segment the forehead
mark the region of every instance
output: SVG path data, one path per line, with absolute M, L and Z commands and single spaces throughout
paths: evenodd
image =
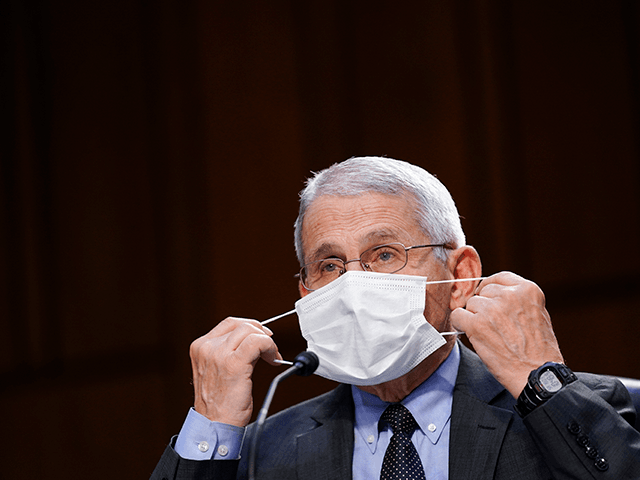
M 314 260 L 325 253 L 344 254 L 351 253 L 381 243 L 395 241 L 407 244 L 426 238 L 416 219 L 415 203 L 411 197 L 386 195 L 377 193 L 368 193 L 357 196 L 337 196 L 325 195 L 316 199 L 307 210 L 302 227 L 302 241 L 306 260 Z

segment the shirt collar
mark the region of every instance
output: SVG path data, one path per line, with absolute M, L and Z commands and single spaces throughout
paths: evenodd
M 422 432 L 433 444 L 437 443 L 451 415 L 452 397 L 460 361 L 460 354 L 459 347 L 456 343 L 450 354 L 432 375 L 400 402 L 412 413 Z M 360 435 L 371 451 L 375 453 L 379 436 L 378 422 L 381 415 L 390 403 L 382 401 L 378 396 L 363 391 L 356 387 L 351 386 L 355 409 L 355 427 L 356 435 Z

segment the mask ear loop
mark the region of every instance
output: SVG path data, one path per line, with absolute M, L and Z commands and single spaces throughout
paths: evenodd
M 468 281 L 480 281 L 485 279 L 488 277 L 476 277 L 472 278 L 468 278 L 452 279 L 447 280 L 427 281 L 426 283 L 427 285 L 432 284 L 439 284 L 452 283 Z
M 287 312 L 268 319 L 261 322 L 259 323 L 263 326 L 268 324 L 279 319 L 290 315 L 296 313 L 296 309 L 294 309 Z

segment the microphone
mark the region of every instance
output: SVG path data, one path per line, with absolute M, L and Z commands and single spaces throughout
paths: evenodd
M 255 480 L 255 459 L 257 454 L 258 440 L 262 432 L 269 408 L 279 382 L 293 374 L 301 376 L 308 376 L 315 372 L 319 364 L 319 360 L 316 354 L 310 351 L 304 351 L 296 356 L 291 367 L 275 377 L 271 383 L 263 404 L 256 421 L 256 428 L 251 440 L 248 463 L 249 475 L 250 480 Z
M 318 357 L 314 352 L 308 351 L 304 351 L 296 356 L 293 362 L 293 367 L 297 368 L 294 373 L 300 376 L 309 376 L 315 372 L 319 365 L 319 361 Z

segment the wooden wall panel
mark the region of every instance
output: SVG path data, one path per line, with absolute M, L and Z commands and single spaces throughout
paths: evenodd
M 640 252 L 630 248 L 623 261 L 616 261 L 608 252 L 613 244 L 637 245 L 640 241 L 640 197 L 638 189 L 640 174 L 638 143 L 631 79 L 627 74 L 630 60 L 625 49 L 623 20 L 617 7 L 579 11 L 580 22 L 569 22 L 577 13 L 572 9 L 562 8 L 555 11 L 555 28 L 546 28 L 535 39 L 521 32 L 518 40 L 528 62 L 519 62 L 519 77 L 523 85 L 522 106 L 526 166 L 532 241 L 537 276 L 550 285 L 628 277 L 639 267 Z M 541 20 L 542 13 L 528 8 L 521 13 L 519 28 L 525 31 Z
M 9 416 L 0 451 L 11 460 L 10 478 L 35 478 L 53 468 L 61 479 L 79 475 L 98 479 L 113 477 L 114 468 L 96 468 L 109 456 L 121 479 L 147 476 L 192 402 L 188 344 L 229 314 L 263 319 L 289 310 L 297 298 L 292 228 L 297 212 L 297 196 L 308 173 L 354 155 L 377 154 L 409 160 L 437 174 L 450 189 L 459 206 L 468 239 L 482 254 L 486 274 L 507 268 L 535 280 L 545 289 L 554 324 L 569 365 L 577 369 L 639 377 L 637 316 L 640 213 L 638 50 L 638 11 L 624 2 L 521 5 L 505 1 L 427 2 L 402 8 L 381 2 L 159 3 L 122 2 L 94 5 L 69 1 L 26 7 L 15 1 L 0 19 L 4 45 L 0 83 L 7 129 L 0 131 L 0 348 L 1 407 Z M 273 412 L 332 387 L 332 382 L 312 378 L 286 381 L 275 398 Z M 294 316 L 271 325 L 285 359 L 304 349 Z M 256 370 L 255 401 L 260 404 L 277 369 L 261 363 Z M 49 445 L 42 458 L 35 462 L 23 445 L 35 437 Z
M 638 353 L 635 339 L 639 338 L 640 330 L 636 309 L 638 297 L 637 290 L 631 291 L 625 289 L 624 294 L 616 298 L 601 296 L 599 291 L 590 285 L 584 286 L 585 294 L 593 295 L 588 301 L 581 300 L 568 305 L 555 305 L 555 301 L 549 301 L 549 310 L 565 361 L 577 370 L 634 378 L 638 378 Z
M 153 439 L 162 437 L 167 429 L 167 412 L 157 400 L 164 395 L 164 384 L 160 375 L 125 375 L 114 377 L 77 378 L 70 381 L 44 382 L 15 389 L 4 397 L 2 403 L 3 411 L 8 412 L 3 421 L 3 430 L 11 433 L 11 438 L 3 440 L 4 478 L 18 479 L 91 477 L 96 478 L 149 478 L 158 457 L 158 450 Z

